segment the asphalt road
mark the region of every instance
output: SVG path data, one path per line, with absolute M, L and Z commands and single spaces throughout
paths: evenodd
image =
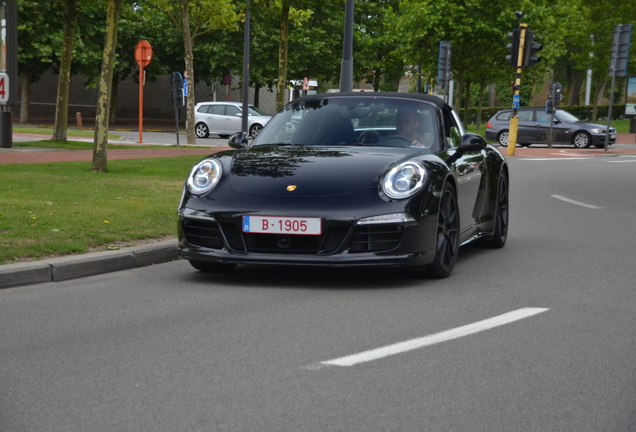
M 212 277 L 195 271 L 187 262 L 179 261 L 74 280 L 0 290 L 0 431 L 394 431 L 636 431 L 636 269 L 633 264 L 636 156 L 621 157 L 578 159 L 511 159 L 511 225 L 508 244 L 502 250 L 462 249 L 455 272 L 446 280 L 420 279 L 392 270 L 358 271 L 240 266 L 231 274 Z

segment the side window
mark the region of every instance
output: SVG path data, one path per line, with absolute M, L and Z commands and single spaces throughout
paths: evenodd
M 505 121 L 510 119 L 512 113 L 511 111 L 507 111 L 507 112 L 500 113 L 497 117 L 497 120 L 501 121 Z
M 235 116 L 240 113 L 240 111 L 238 107 L 231 105 L 227 105 L 226 108 L 226 115 L 229 116 Z
M 209 111 L 210 106 L 208 105 L 202 105 L 198 108 L 197 112 L 204 113 L 208 113 Z
M 225 105 L 213 105 L 209 107 L 213 109 L 210 110 L 208 111 L 209 113 L 217 115 L 224 115 L 225 113 Z
M 536 121 L 543 123 L 549 123 L 551 115 L 542 111 L 536 111 Z
M 523 111 L 518 111 L 518 117 L 519 121 L 533 121 L 533 111 L 531 110 L 525 110 Z

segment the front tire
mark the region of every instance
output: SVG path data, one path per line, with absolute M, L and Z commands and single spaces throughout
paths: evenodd
M 207 138 L 209 135 L 209 130 L 206 124 L 204 123 L 197 123 L 195 127 L 195 132 L 198 138 Z
M 499 133 L 497 137 L 497 140 L 500 146 L 504 147 L 508 147 L 509 135 L 509 131 L 505 130 Z
M 573 136 L 572 140 L 572 144 L 577 148 L 583 149 L 585 148 L 589 148 L 592 142 L 591 138 L 589 134 L 585 132 L 578 132 Z
M 456 262 L 459 249 L 459 233 L 460 229 L 459 210 L 455 191 L 453 187 L 447 184 L 444 188 L 440 200 L 440 205 L 438 216 L 435 257 L 432 263 L 426 267 L 426 271 L 434 278 L 446 278 L 451 274 Z
M 189 260 L 189 263 L 196 269 L 203 272 L 208 273 L 227 273 L 233 270 L 236 266 L 236 264 L 218 263 L 209 262 L 203 261 Z
M 495 248 L 502 248 L 505 244 L 507 239 L 509 216 L 509 192 L 508 175 L 506 171 L 502 171 L 499 178 L 496 202 L 494 226 L 492 238 L 485 240 L 482 244 L 488 247 Z

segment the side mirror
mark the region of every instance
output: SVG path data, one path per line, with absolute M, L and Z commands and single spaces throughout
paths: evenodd
M 460 145 L 458 150 L 463 150 L 463 152 L 472 151 L 480 151 L 486 148 L 487 144 L 486 140 L 481 136 L 477 134 L 471 133 L 467 133 L 462 136 Z
M 248 146 L 248 134 L 245 132 L 238 132 L 234 134 L 229 138 L 229 140 L 228 145 L 233 148 L 238 149 L 247 148 Z
M 486 140 L 481 136 L 477 134 L 471 133 L 466 133 L 462 136 L 460 145 L 452 155 L 446 161 L 449 165 L 453 163 L 467 152 L 480 151 L 486 148 L 487 144 Z

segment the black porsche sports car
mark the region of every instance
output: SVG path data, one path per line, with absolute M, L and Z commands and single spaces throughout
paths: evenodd
M 418 94 L 368 92 L 364 93 L 335 93 L 306 96 L 292 101 L 274 116 L 258 136 L 250 144 L 245 133 L 234 134 L 230 139 L 232 149 L 206 157 L 194 166 L 187 179 L 178 210 L 179 253 L 196 269 L 207 272 L 229 271 L 239 264 L 412 267 L 434 277 L 447 277 L 453 269 L 460 246 L 473 241 L 492 247 L 502 247 L 507 239 L 509 178 L 505 157 L 479 135 L 466 133 L 453 110 L 438 97 Z

